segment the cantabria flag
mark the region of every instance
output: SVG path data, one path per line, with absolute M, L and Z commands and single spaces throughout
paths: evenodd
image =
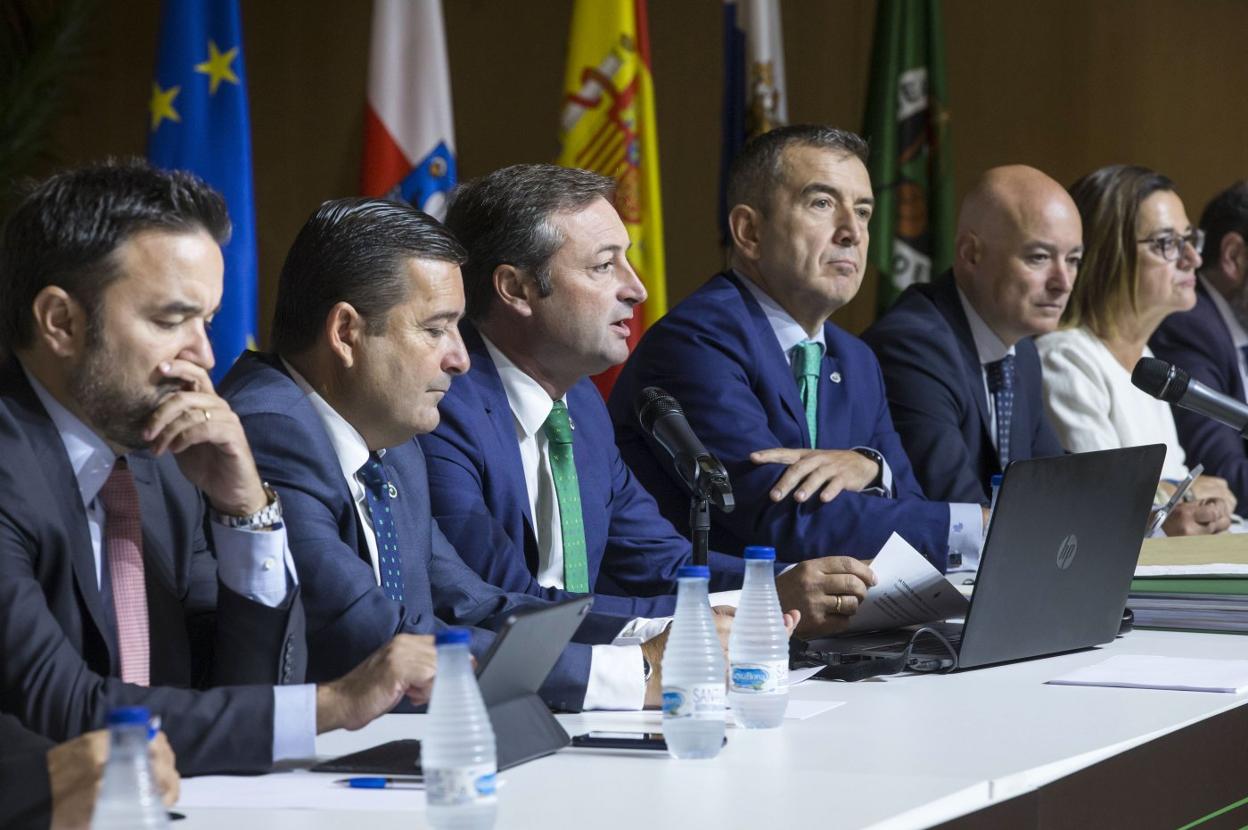
M 361 184 L 364 195 L 404 200 L 440 219 L 445 215 L 447 197 L 457 181 L 450 84 L 441 0 L 374 0 Z
M 615 205 L 630 235 L 632 247 L 628 257 L 649 293 L 629 340 L 633 347 L 643 330 L 665 314 L 667 306 L 654 91 L 651 73 L 645 0 L 576 0 L 572 19 L 560 130 L 561 149 L 557 164 L 594 170 L 618 181 Z M 595 378 L 601 390 L 607 393 L 617 373 L 615 369 Z

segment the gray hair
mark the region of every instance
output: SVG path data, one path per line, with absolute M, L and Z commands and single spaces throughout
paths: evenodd
M 829 150 L 856 157 L 866 164 L 870 150 L 865 140 L 853 132 L 823 125 L 791 125 L 772 130 L 749 141 L 732 162 L 728 175 L 727 201 L 729 209 L 738 204 L 744 204 L 764 212 L 769 208 L 772 195 L 783 179 L 783 159 L 785 151 L 792 146 L 810 147 Z

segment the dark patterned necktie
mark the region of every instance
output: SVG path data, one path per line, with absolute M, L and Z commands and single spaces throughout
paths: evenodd
M 1016 379 L 1014 355 L 1007 355 L 1000 360 L 986 364 L 987 376 L 989 389 L 994 398 L 996 420 L 997 448 L 1001 467 L 1004 471 L 1011 458 L 1010 431 Z
M 404 601 L 404 587 L 401 566 L 399 543 L 390 501 L 398 498 L 397 490 L 389 479 L 377 453 L 371 453 L 368 460 L 359 470 L 358 476 L 364 487 L 376 543 L 382 587 L 389 598 L 397 602 Z

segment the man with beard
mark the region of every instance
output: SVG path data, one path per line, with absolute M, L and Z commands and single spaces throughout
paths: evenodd
M 1245 402 L 1248 385 L 1248 180 L 1242 180 L 1214 197 L 1203 211 L 1200 226 L 1206 235 L 1196 289 L 1196 305 L 1190 310 L 1168 316 L 1148 343 L 1156 356 L 1188 371 L 1192 378 L 1221 393 Z M 1203 463 L 1206 474 L 1224 478 L 1241 505 L 1248 499 L 1248 449 L 1238 431 L 1200 414 L 1174 406 L 1173 410 L 1180 440 L 1190 464 Z
M 214 363 L 206 330 L 222 294 L 222 253 L 230 227 L 222 198 L 192 175 L 160 172 L 138 162 L 104 164 L 61 173 L 38 185 L 16 208 L 0 237 L 0 345 L 8 357 L 0 368 L 0 691 L 0 709 L 15 714 L 29 728 L 58 742 L 103 725 L 112 707 L 141 704 L 160 716 L 183 773 L 268 770 L 274 760 L 314 755 L 314 734 L 338 727 L 359 728 L 404 697 L 426 700 L 436 662 L 430 637 L 397 637 L 342 679 L 318 686 L 283 685 L 303 680 L 305 657 L 303 613 L 279 501 L 259 476 L 238 418 L 214 391 L 208 373 Z

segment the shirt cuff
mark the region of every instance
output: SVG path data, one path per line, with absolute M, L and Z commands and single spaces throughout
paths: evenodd
M 290 759 L 309 759 L 315 757 L 316 715 L 316 686 L 313 684 L 274 686 L 273 763 Z
M 671 622 L 673 617 L 649 618 L 638 617 L 631 620 L 625 625 L 613 640 L 611 646 L 628 646 L 639 645 L 662 633 Z
M 948 544 L 949 550 L 949 561 L 946 572 L 969 571 L 977 571 L 984 539 L 983 507 L 979 504 L 949 503 L 950 517 Z
M 289 549 L 285 527 L 268 530 L 248 530 L 229 527 L 213 522 L 211 526 L 218 566 L 218 576 L 225 586 L 236 593 L 262 605 L 274 608 L 281 606 L 298 581 L 292 556 Z
M 640 646 L 593 645 L 592 649 L 590 669 L 583 706 L 584 710 L 640 710 L 644 708 L 645 698 L 645 680 Z

